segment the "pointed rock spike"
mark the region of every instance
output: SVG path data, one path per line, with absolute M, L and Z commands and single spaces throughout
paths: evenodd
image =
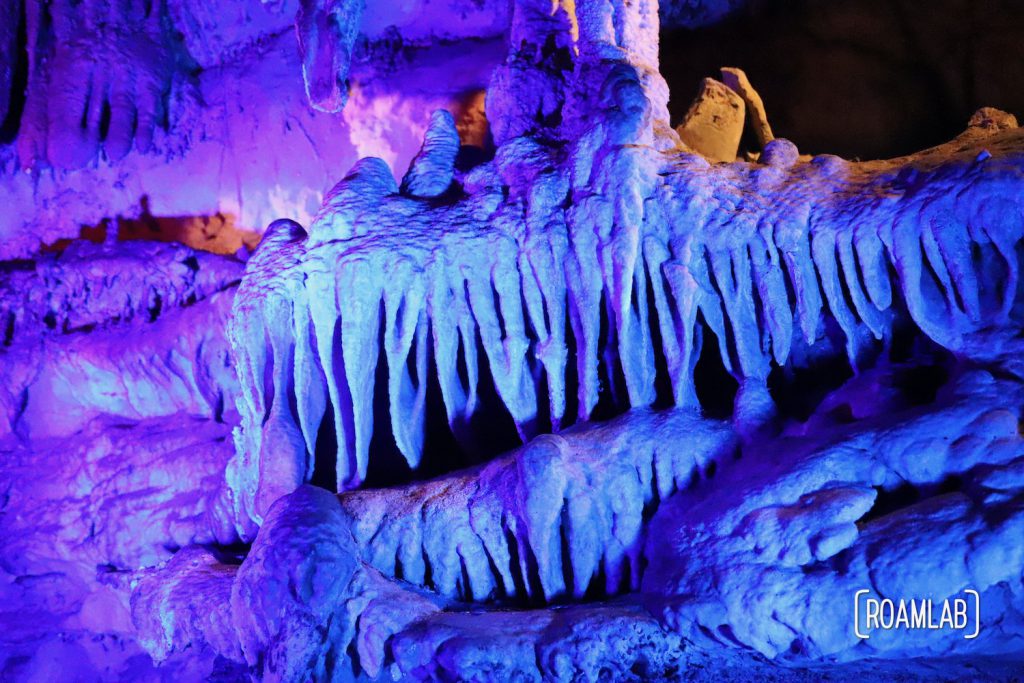
M 332 267 L 317 263 L 307 280 L 310 315 L 313 323 L 317 351 L 327 387 L 332 409 L 332 417 L 337 444 L 336 463 L 337 484 L 340 491 L 350 475 L 349 430 L 344 415 L 348 407 L 348 388 L 345 382 L 340 351 L 336 346 L 339 340 L 340 324 L 338 318 L 337 287 Z
M 814 266 L 821 281 L 821 286 L 833 317 L 846 337 L 846 351 L 851 362 L 856 366 L 860 353 L 859 342 L 857 334 L 857 321 L 847 306 L 839 276 L 835 233 L 831 226 L 825 226 L 812 232 L 811 243 L 811 252 Z
M 884 246 L 873 224 L 862 222 L 854 228 L 853 245 L 856 252 L 859 269 L 863 277 L 864 288 L 874 306 L 880 311 L 886 311 L 892 304 L 892 293 L 889 273 L 885 259 Z
M 454 117 L 447 110 L 435 110 L 431 116 L 421 149 L 412 162 L 402 182 L 401 189 L 403 193 L 416 197 L 427 198 L 436 197 L 444 193 L 452 183 L 454 176 L 454 166 L 460 147 L 460 141 Z
M 373 411 L 374 381 L 378 358 L 382 284 L 379 280 L 382 273 L 378 266 L 362 259 L 350 259 L 340 264 L 338 273 L 339 285 L 338 307 L 340 312 L 341 340 L 344 373 L 348 386 L 351 409 L 349 415 L 352 421 L 349 451 L 353 461 L 349 467 L 347 479 L 341 480 L 341 465 L 339 456 L 339 487 L 356 488 L 365 480 L 368 463 L 369 447 L 373 429 Z
M 317 363 L 313 347 L 315 343 L 315 333 L 311 334 L 312 323 L 307 302 L 308 291 L 301 287 L 293 304 L 293 322 L 295 338 L 294 389 L 298 421 L 310 457 L 307 466 L 306 481 L 312 478 L 317 436 L 320 425 L 326 410 L 327 400 L 326 386 L 322 372 Z
M 978 279 L 972 260 L 970 235 L 967 227 L 957 222 L 952 213 L 936 210 L 931 214 L 928 226 L 954 283 L 962 310 L 973 323 L 981 321 L 981 310 Z
M 889 322 L 883 314 L 875 308 L 868 298 L 857 268 L 852 241 L 852 237 L 848 230 L 837 234 L 837 246 L 840 263 L 842 267 L 842 277 L 857 315 L 871 331 L 875 339 L 881 340 L 888 335 Z

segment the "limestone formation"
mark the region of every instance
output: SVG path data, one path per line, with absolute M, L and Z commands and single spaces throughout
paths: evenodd
M 1024 628 L 1024 284 L 1024 135 L 1012 113 L 982 108 L 953 141 L 893 159 L 866 162 L 799 152 L 796 142 L 772 135 L 761 100 L 739 68 L 707 80 L 679 128 L 673 128 L 659 45 L 661 14 L 691 27 L 732 13 L 740 3 L 595 0 L 418 3 L 358 0 L 1 2 L 0 71 L 0 103 L 19 113 L 0 141 L 0 191 L 33 204 L 38 233 L 8 245 L 0 276 L 0 680 L 288 681 L 1013 680 L 1021 671 Z M 861 600 L 965 605 L 962 623 L 931 627 L 859 621 Z M 256 251 L 224 255 L 229 239 L 194 227 L 238 225 L 273 210 Z M 178 212 L 141 191 L 156 179 L 194 210 Z M 747 116 L 761 146 L 756 162 L 739 146 Z M 295 188 L 327 176 L 333 187 Z M 493 69 L 485 97 L 478 71 Z
M 755 134 L 762 148 L 774 139 L 762 99 L 750 83 L 745 73 L 740 69 L 733 67 L 723 67 L 721 71 L 723 81 L 728 87 L 741 96 L 746 106 L 746 111 L 749 116 Z
M 681 124 L 676 129 L 682 141 L 690 148 L 713 162 L 731 162 L 736 160 L 745 120 L 744 101 L 737 92 L 717 80 L 706 78 L 702 83 L 700 91 L 694 101 Z

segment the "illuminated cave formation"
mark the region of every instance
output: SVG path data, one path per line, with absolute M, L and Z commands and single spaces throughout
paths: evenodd
M 951 141 L 883 161 L 801 153 L 743 69 L 727 65 L 704 78 L 691 105 L 669 107 L 666 35 L 697 44 L 721 25 L 739 32 L 760 10 L 742 3 L 597 0 L 413 3 L 314 0 L 236 3 L 215 9 L 198 0 L 51 2 L 0 0 L 0 196 L 9 204 L 0 229 L 0 598 L 0 678 L 15 680 L 847 680 L 1010 680 L 1024 669 L 1024 334 L 1024 135 L 1011 112 L 981 107 Z M 973 623 L 931 629 L 860 621 L 869 602 L 974 600 Z M 855 2 L 764 21 L 856 22 Z

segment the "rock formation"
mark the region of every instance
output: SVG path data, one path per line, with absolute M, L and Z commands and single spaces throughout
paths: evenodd
M 486 135 L 476 98 L 470 112 L 434 111 L 400 181 L 384 158 L 363 157 L 305 214 L 278 215 L 253 253 L 215 254 L 178 243 L 125 239 L 131 219 L 145 235 L 153 216 L 121 217 L 103 236 L 2 264 L 0 287 L 0 598 L 0 675 L 16 680 L 681 680 L 1010 680 L 1024 667 L 1024 437 L 1024 298 L 1019 273 L 1024 246 L 1024 134 L 1006 111 L 980 109 L 956 140 L 909 156 L 874 162 L 801 154 L 793 142 L 773 135 L 761 98 L 740 69 L 724 67 L 674 129 L 659 63 L 658 2 L 515 0 L 508 18 L 506 56 L 493 70 L 485 97 Z M 71 168 L 159 150 L 173 167 L 174 101 L 201 112 L 205 64 L 223 68 L 229 56 L 197 36 L 223 19 L 200 3 L 5 3 L 26 40 L 28 92 L 14 147 L 25 175 L 73 184 Z M 362 1 L 247 4 L 253 16 L 284 17 L 302 105 L 280 104 L 298 130 L 307 116 L 344 116 L 362 95 L 355 64 L 380 9 Z M 964 600 L 963 622 L 918 629 L 859 621 L 869 600 L 942 606 Z M 737 2 L 661 7 L 684 24 L 730 13 Z M 235 36 L 223 27 L 210 33 L 242 53 L 284 49 L 279 38 Z M 0 30 L 0 59 L 15 62 L 19 44 Z M 742 149 L 746 122 L 759 149 Z M 440 15 L 471 10 L 455 0 Z

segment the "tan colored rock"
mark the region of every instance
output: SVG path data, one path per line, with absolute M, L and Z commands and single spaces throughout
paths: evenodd
M 722 67 L 721 72 L 724 83 L 742 98 L 746 106 L 753 128 L 762 148 L 775 138 L 768 122 L 763 102 L 760 96 L 750 83 L 746 75 L 741 69 L 733 67 Z
M 688 111 L 683 122 L 676 130 L 683 142 L 690 148 L 713 162 L 731 162 L 736 160 L 744 123 L 744 101 L 739 95 L 724 84 L 711 78 L 706 78 L 702 83 L 700 92 Z
M 968 125 L 969 128 L 978 128 L 995 131 L 1000 130 L 1014 129 L 1018 127 L 1018 123 L 1016 118 L 1013 114 L 991 107 L 982 107 L 975 112 L 970 119 Z

